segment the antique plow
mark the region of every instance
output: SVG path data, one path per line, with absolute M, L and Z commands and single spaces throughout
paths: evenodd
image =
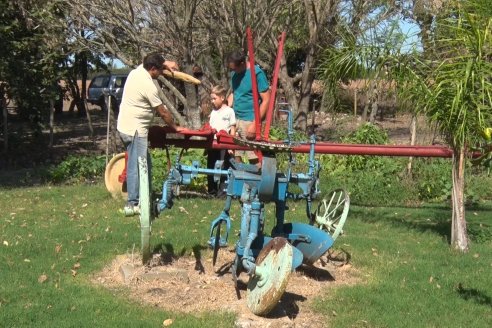
M 139 158 L 140 192 L 141 249 L 144 264 L 151 259 L 150 244 L 151 223 L 160 213 L 173 206 L 174 191 L 177 186 L 190 184 L 192 180 L 200 175 L 213 175 L 217 182 L 222 177 L 227 177 L 226 198 L 223 210 L 211 224 L 209 245 L 213 250 L 213 263 L 215 264 L 219 248 L 226 245 L 231 224 L 230 211 L 232 200 L 237 199 L 242 203 L 240 236 L 236 244 L 236 256 L 231 269 L 236 288 L 238 275 L 244 272 L 249 275 L 247 303 L 253 313 L 263 315 L 267 313 L 275 306 L 285 290 L 290 273 L 303 263 L 311 264 L 317 261 L 332 245 L 341 232 L 348 214 L 350 201 L 348 193 L 343 190 L 336 190 L 326 199 L 315 205 L 315 200 L 319 193 L 319 180 L 320 164 L 315 158 L 315 140 L 314 135 L 309 142 L 303 143 L 310 146 L 307 172 L 297 174 L 293 170 L 294 160 L 291 149 L 294 144 L 288 140 L 281 144 L 240 140 L 235 141 L 247 147 L 261 150 L 263 154 L 261 169 L 254 165 L 231 162 L 230 170 L 221 170 L 222 163 L 218 162 L 215 169 L 201 168 L 197 161 L 190 165 L 183 165 L 177 160 L 163 184 L 161 200 L 152 202 L 149 192 L 149 181 L 146 158 Z M 286 222 L 287 200 L 305 200 L 306 222 Z M 275 207 L 274 227 L 271 232 L 264 232 L 265 222 L 270 219 L 265 212 L 266 203 L 273 203 Z M 277 155 L 281 152 L 287 152 L 289 160 L 286 172 L 279 172 L 277 162 Z M 299 193 L 291 192 L 289 188 L 293 184 L 298 186 Z

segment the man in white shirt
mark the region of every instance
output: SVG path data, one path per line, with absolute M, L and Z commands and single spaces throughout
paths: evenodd
M 151 163 L 148 151 L 148 132 L 156 111 L 167 125 L 177 132 L 183 131 L 184 129 L 176 126 L 171 114 L 162 103 L 159 94 L 159 87 L 156 80 L 163 72 L 164 67 L 170 70 L 177 70 L 178 66 L 175 62 L 165 60 L 163 56 L 159 54 L 154 53 L 146 56 L 143 61 L 143 64 L 132 70 L 128 76 L 124 89 L 117 122 L 117 129 L 128 153 L 127 170 L 127 180 L 128 202 L 124 211 L 127 213 L 137 213 L 139 210 L 139 188 L 138 165 L 138 157 L 146 157 L 149 167 L 149 178 Z

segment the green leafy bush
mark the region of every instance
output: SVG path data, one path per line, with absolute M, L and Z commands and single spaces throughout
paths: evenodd
M 361 144 L 387 144 L 389 140 L 386 132 L 375 125 L 370 123 L 365 123 L 355 131 L 342 139 L 342 143 Z
M 103 176 L 105 169 L 105 156 L 76 156 L 70 155 L 58 165 L 50 167 L 47 171 L 47 177 L 49 181 L 54 183 L 69 182 L 78 182 L 86 180 L 92 180 L 100 178 Z
M 161 149 L 152 149 L 150 151 L 152 163 L 152 190 L 157 193 L 162 192 L 162 186 L 168 175 L 168 159 L 165 150 Z M 206 168 L 207 162 L 207 157 L 204 153 L 204 149 L 190 149 L 182 152 L 180 163 L 186 165 L 192 165 L 192 161 L 199 161 L 200 167 L 202 168 Z M 207 185 L 207 178 L 205 175 L 201 175 L 194 179 L 190 185 L 185 187 L 186 189 L 191 190 L 205 192 Z M 169 155 L 172 167 L 176 164 L 176 160 L 181 152 L 181 148 L 169 147 Z
M 492 239 L 492 230 L 490 226 L 481 223 L 479 224 L 470 224 L 467 226 L 467 230 L 469 238 L 473 241 L 477 243 L 486 243 L 491 241 Z
M 386 132 L 374 125 L 369 123 L 366 123 L 360 127 L 354 132 L 341 139 L 342 143 L 353 144 L 387 144 L 389 140 Z M 388 162 L 385 157 L 363 156 L 356 155 L 354 156 L 346 156 L 342 157 L 342 163 L 348 170 L 357 170 L 378 169 L 385 166 Z
M 421 200 L 430 201 L 442 201 L 450 198 L 452 185 L 451 174 L 451 164 L 449 160 L 443 159 L 419 159 L 414 162 L 415 164 L 413 168 L 413 177 L 416 182 L 417 191 Z
M 269 135 L 271 140 L 278 140 L 282 141 L 287 140 L 288 134 L 287 126 L 279 124 L 276 125 L 271 127 L 270 131 L 270 135 Z M 294 129 L 293 133 L 291 137 L 293 139 L 290 141 L 305 141 L 309 140 L 309 136 L 303 131 L 295 129 Z
M 361 205 L 378 206 L 386 206 L 409 205 L 414 204 L 419 201 L 418 194 L 415 190 L 413 181 L 406 178 L 404 171 L 404 160 L 395 158 L 376 157 L 370 160 L 366 169 L 353 169 L 343 166 L 333 167 L 333 161 L 343 163 L 344 159 L 336 159 L 336 155 L 334 160 L 324 161 L 323 169 L 321 173 L 321 188 L 324 193 L 337 188 L 343 188 L 350 193 L 352 203 Z M 329 167 L 333 168 L 331 171 Z

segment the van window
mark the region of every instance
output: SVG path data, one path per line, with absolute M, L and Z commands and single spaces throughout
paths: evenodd
M 115 80 L 115 88 L 120 88 L 124 87 L 127 77 L 116 77 Z
M 92 81 L 90 87 L 95 88 L 104 88 L 108 86 L 109 78 L 109 76 L 97 76 L 99 77 L 95 77 Z

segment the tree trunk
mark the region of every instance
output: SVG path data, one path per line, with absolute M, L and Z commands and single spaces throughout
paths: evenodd
M 111 120 L 110 125 L 111 123 L 111 139 L 110 150 L 110 154 L 116 154 L 120 152 L 120 149 L 122 149 L 123 145 L 119 137 L 119 133 L 117 131 L 117 119 L 113 111 L 113 115 L 111 116 Z
M 71 113 L 73 113 L 75 107 L 76 101 L 75 99 L 72 99 L 69 106 L 69 110 L 67 110 Z
M 377 82 L 371 81 L 370 85 L 371 91 L 371 111 L 369 121 L 372 124 L 374 124 L 379 107 L 379 88 L 380 88 L 378 79 L 375 81 Z M 377 76 L 376 79 L 378 78 Z
M 453 183 L 452 190 L 452 216 L 451 239 L 451 243 L 452 247 L 462 252 L 467 252 L 469 248 L 468 243 L 465 215 L 464 183 L 465 161 L 465 150 L 463 146 L 458 149 L 454 149 L 452 172 L 452 179 Z
M 159 98 L 161 99 L 164 105 L 171 113 L 180 126 L 187 126 L 186 121 L 183 117 L 178 111 L 176 105 L 175 107 L 176 102 L 173 104 L 166 93 L 164 91 L 161 87 L 158 87 Z M 157 78 L 162 82 L 169 88 L 174 88 L 174 87 L 171 82 L 170 82 L 165 78 L 161 76 L 161 77 Z M 187 104 L 184 105 L 187 106 Z
M 118 140 L 119 140 L 117 132 L 117 120 L 116 120 L 113 102 L 117 100 L 110 96 L 106 96 L 105 98 L 106 104 L 107 109 L 108 107 L 107 118 L 107 129 L 106 134 L 107 132 L 106 141 L 106 165 L 112 155 L 118 152 L 119 145 Z
M 185 109 L 186 116 L 190 125 L 190 128 L 195 129 L 199 129 L 201 126 L 200 107 L 199 107 L 197 91 L 196 86 L 190 83 L 185 83 L 185 89 L 187 104 L 188 105 Z M 187 65 L 184 72 L 193 76 L 192 65 Z
M 354 117 L 357 117 L 357 113 L 358 103 L 357 96 L 358 90 L 356 89 L 354 89 L 354 101 L 353 105 L 354 109 Z
M 282 55 L 279 73 L 279 81 L 281 85 L 285 95 L 286 101 L 290 105 L 292 110 L 292 114 L 295 115 L 298 111 L 298 97 L 294 86 L 295 82 L 295 78 L 291 78 L 288 74 L 286 56 L 285 58 L 285 51 Z
M 108 109 L 107 111 L 107 115 L 106 144 L 106 165 L 108 164 L 109 160 L 109 151 L 110 145 L 109 147 L 110 141 L 110 131 L 111 123 L 110 125 L 111 119 L 111 109 L 110 111 L 111 105 L 111 97 L 109 96 L 105 96 L 106 108 Z
M 373 96 L 371 107 L 371 111 L 369 121 L 372 124 L 374 124 L 377 113 L 379 108 L 378 105 L 378 100 L 377 91 L 375 91 L 375 93 Z
M 412 118 L 410 128 L 411 137 L 410 140 L 410 145 L 413 146 L 415 145 L 416 141 L 417 120 L 417 118 L 415 112 L 412 116 Z M 409 157 L 409 160 L 407 166 L 407 172 L 408 176 L 412 177 L 412 167 L 413 157 Z
M 306 53 L 303 70 L 298 76 L 292 77 L 288 75 L 285 57 L 285 51 L 282 57 L 279 80 L 285 93 L 287 101 L 291 106 L 295 121 L 295 125 L 301 129 L 305 130 L 307 126 L 307 113 L 309 106 L 312 86 L 315 76 L 314 71 L 317 55 L 319 51 L 319 43 L 320 35 L 326 30 L 334 30 L 337 23 L 335 19 L 326 19 L 335 13 L 337 7 L 333 1 L 315 1 L 303 0 L 306 17 L 306 20 L 309 33 L 309 40 L 305 48 Z M 328 40 L 327 44 L 332 44 Z M 299 92 L 296 90 L 297 84 Z
M 88 66 L 87 51 L 81 51 L 80 53 L 76 54 L 77 60 L 79 67 L 81 75 L 81 89 L 79 94 L 81 106 L 78 106 L 78 115 L 80 116 L 84 115 L 87 110 L 86 103 L 86 96 L 87 92 L 86 88 L 86 84 L 88 73 Z M 81 36 L 85 38 L 85 31 L 81 31 Z M 78 88 L 77 80 L 75 82 Z
M 314 80 L 314 76 L 312 68 L 314 60 L 315 53 L 314 46 L 312 46 L 306 57 L 305 64 L 302 75 L 301 79 L 299 99 L 297 111 L 295 117 L 295 125 L 302 130 L 305 131 L 307 126 L 307 116 L 309 108 L 309 104 L 311 96 L 311 92 L 312 84 Z
M 95 142 L 94 134 L 94 130 L 93 128 L 91 116 L 89 111 L 87 108 L 87 101 L 84 97 L 84 105 L 86 108 L 86 115 L 88 123 L 89 131 L 89 135 L 94 145 Z
M 363 122 L 367 122 L 367 117 L 369 109 L 369 105 L 370 105 L 372 97 L 372 91 L 370 86 L 366 91 L 366 97 L 364 106 L 363 111 L 361 117 L 361 121 Z
M 85 52 L 82 52 L 81 55 L 80 65 L 81 71 L 81 80 L 82 78 L 81 85 L 81 89 L 80 93 L 81 99 L 84 104 L 84 109 L 88 111 L 86 99 L 87 91 L 87 87 L 88 67 L 88 63 L 87 56 Z
M 54 139 L 54 121 L 55 107 L 55 103 L 53 99 L 50 99 L 49 101 L 50 107 L 49 126 L 50 133 L 49 136 L 49 147 L 51 148 L 53 147 Z
M 0 94 L 0 104 L 2 108 L 3 114 L 3 121 L 4 127 L 3 131 L 4 143 L 3 141 L 4 151 L 7 152 L 8 150 L 8 109 L 3 94 Z

